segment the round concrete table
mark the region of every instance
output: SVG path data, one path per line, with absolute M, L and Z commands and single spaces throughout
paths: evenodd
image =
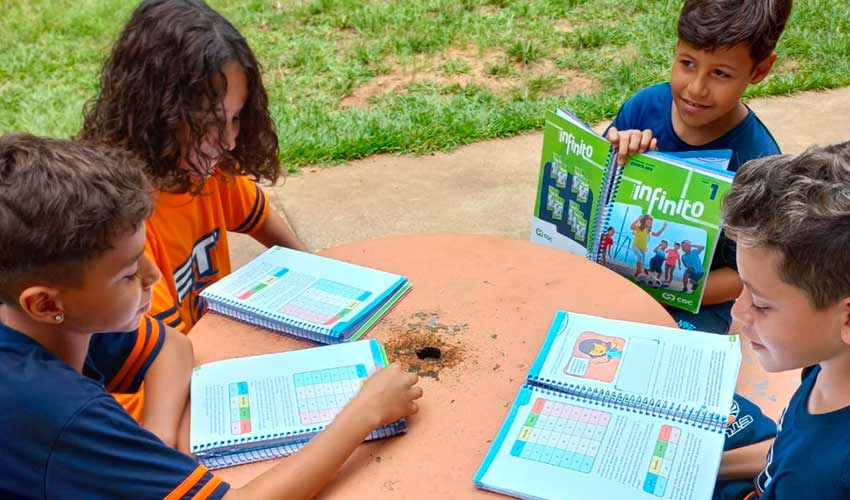
M 472 478 L 502 423 L 558 309 L 669 326 L 676 325 L 660 304 L 622 277 L 580 257 L 527 242 L 489 236 L 442 234 L 409 236 L 372 240 L 329 249 L 321 255 L 406 275 L 415 288 L 368 334 L 386 345 L 389 357 L 420 374 L 424 393 L 419 414 L 409 419 L 409 434 L 361 445 L 322 494 L 321 498 L 358 499 L 373 498 L 442 499 L 497 495 L 475 489 Z M 209 313 L 190 331 L 197 364 L 233 357 L 305 348 L 315 345 L 255 328 Z M 215 471 L 218 476 L 236 486 L 242 485 L 276 463 L 269 461 Z M 428 347 L 440 349 L 440 359 L 432 358 L 437 352 Z

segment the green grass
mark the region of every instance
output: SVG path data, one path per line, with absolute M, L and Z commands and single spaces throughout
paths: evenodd
M 488 138 L 508 136 L 540 127 L 546 111 L 566 105 L 591 122 L 614 115 L 622 101 L 642 86 L 667 79 L 675 38 L 675 23 L 680 0 L 645 0 L 637 3 L 608 0 L 218 0 L 210 2 L 242 31 L 264 65 L 264 75 L 280 137 L 282 161 L 291 169 L 314 163 L 334 163 L 383 152 L 424 153 Z M 4 13 L 0 18 L 0 132 L 21 131 L 66 137 L 78 130 L 83 103 L 94 94 L 101 62 L 133 7 L 123 0 L 0 0 Z M 831 0 L 799 0 L 778 49 L 781 64 L 763 84 L 748 89 L 748 97 L 850 85 L 850 3 Z M 399 67 L 420 69 L 438 76 L 368 98 L 368 107 L 345 107 L 341 101 L 374 79 L 390 74 Z M 576 73 L 595 82 L 577 94 L 558 96 Z

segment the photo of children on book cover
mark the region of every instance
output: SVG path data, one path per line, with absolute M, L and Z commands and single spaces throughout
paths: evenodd
M 702 285 L 705 274 L 704 264 L 707 236 L 704 230 L 683 224 L 654 219 L 650 214 L 641 213 L 641 207 L 615 202 L 609 226 L 601 237 L 600 248 L 604 265 L 641 285 L 689 294 L 693 294 Z

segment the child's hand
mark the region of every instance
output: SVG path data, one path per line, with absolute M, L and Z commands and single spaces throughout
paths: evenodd
M 414 400 L 421 398 L 423 394 L 422 388 L 417 386 L 419 376 L 402 372 L 398 364 L 392 364 L 375 373 L 366 381 L 352 403 L 357 405 L 363 411 L 374 417 L 379 426 L 390 423 L 404 417 L 417 413 L 418 407 Z
M 620 131 L 613 127 L 611 127 L 607 134 L 607 138 L 617 150 L 617 165 L 623 165 L 628 157 L 637 153 L 644 153 L 648 149 L 657 150 L 657 139 L 653 137 L 652 131 L 648 129 L 642 131 L 635 129 Z

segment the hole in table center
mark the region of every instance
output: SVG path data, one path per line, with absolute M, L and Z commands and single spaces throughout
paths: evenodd
M 415 373 L 422 377 L 427 377 L 439 380 L 442 372 L 447 369 L 454 369 L 463 363 L 466 357 L 468 324 L 447 324 L 440 321 L 439 314 L 434 311 L 419 311 L 408 318 L 397 321 L 388 321 L 384 323 L 388 336 L 384 344 L 390 361 L 399 362 L 405 371 Z
M 421 349 L 416 350 L 416 356 L 421 360 L 426 360 L 433 359 L 437 360 L 441 358 L 442 353 L 440 349 L 432 346 L 428 346 Z

